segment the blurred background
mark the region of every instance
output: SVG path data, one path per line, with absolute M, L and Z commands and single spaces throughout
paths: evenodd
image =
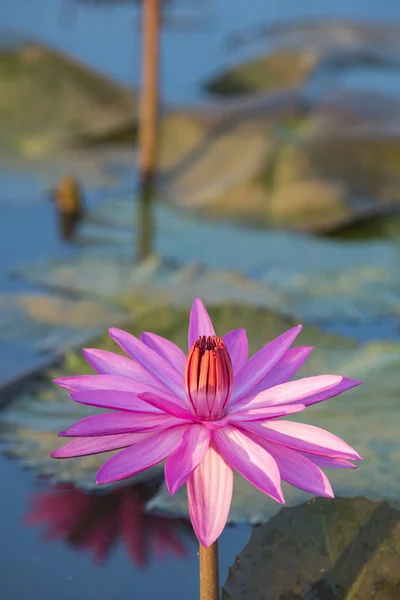
M 185 350 L 188 311 L 194 297 L 200 296 L 209 308 L 219 333 L 246 326 L 252 352 L 296 323 L 305 325 L 300 342 L 317 347 L 300 375 L 334 372 L 364 381 L 364 385 L 307 413 L 307 420 L 345 438 L 365 459 L 356 473 L 334 472 L 331 477 L 336 494 L 356 501 L 325 517 L 333 530 L 318 529 L 330 559 L 310 573 L 306 561 L 279 578 L 273 588 L 262 583 L 266 598 L 382 599 L 399 597 L 398 548 L 390 545 L 392 563 L 381 553 L 390 531 L 394 534 L 399 500 L 400 284 L 400 6 L 398 0 L 337 0 L 333 3 L 305 0 L 1 0 L 0 13 L 0 433 L 2 492 L 0 499 L 2 591 L 11 600 L 67 598 L 79 593 L 91 598 L 185 598 L 197 595 L 197 546 L 188 523 L 185 493 L 171 498 L 162 485 L 162 468 L 117 488 L 95 490 L 95 473 L 105 457 L 53 461 L 48 454 L 59 445 L 56 433 L 89 412 L 51 384 L 55 376 L 90 372 L 79 351 L 83 345 L 116 350 L 105 333 L 109 325 L 120 326 L 136 334 L 149 329 L 172 339 Z M 221 584 L 249 537 L 252 525 L 266 523 L 280 508 L 238 478 L 229 527 L 221 539 Z M 359 562 L 343 561 L 344 548 L 361 548 L 360 530 L 382 500 L 389 502 L 381 537 L 366 528 L 368 551 Z M 356 516 L 357 526 L 348 539 L 335 539 L 334 522 Z M 230 571 L 223 598 L 243 598 L 238 578 Z M 287 486 L 284 493 L 290 507 L 306 501 L 310 496 Z M 275 552 L 282 568 L 289 542 L 283 535 Z M 298 512 L 298 522 L 306 522 L 308 517 Z M 321 570 L 328 573 L 320 586 Z

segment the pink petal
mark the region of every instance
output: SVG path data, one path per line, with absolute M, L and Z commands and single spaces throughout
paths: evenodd
M 300 401 L 303 404 L 307 406 L 315 404 L 336 396 L 354 387 L 362 384 L 362 382 L 343 377 L 341 381 L 332 388 L 316 393 Z
M 82 375 L 59 378 L 54 380 L 53 382 L 61 387 L 74 391 L 112 390 L 132 392 L 136 394 L 144 390 L 154 389 L 154 387 L 141 383 L 139 383 L 129 378 L 121 376 L 97 374 L 99 375 Z M 166 393 L 170 393 L 168 389 Z
M 185 424 L 182 420 L 168 415 L 149 413 L 110 412 L 88 416 L 65 430 L 59 433 L 59 437 L 87 437 L 120 434 L 125 433 L 129 433 L 146 430 L 160 430 L 171 426 Z
M 131 447 L 123 450 L 110 458 L 100 469 L 97 475 L 96 482 L 100 484 L 108 483 L 131 477 L 151 467 L 160 462 L 177 450 L 181 442 L 182 438 L 187 426 L 177 426 L 158 433 Z
M 190 421 L 197 420 L 197 417 L 191 412 L 172 400 L 163 398 L 153 393 L 144 393 L 140 394 L 139 398 L 144 400 L 151 405 L 160 410 L 176 417 Z
M 289 381 L 303 365 L 312 351 L 314 347 L 298 347 L 294 348 L 289 348 L 289 349 L 278 363 L 251 391 L 251 395 L 256 394 L 266 389 Z
M 233 426 L 228 425 L 225 428 L 213 431 L 213 440 L 218 450 L 229 464 L 234 468 L 253 485 L 261 491 L 281 503 L 284 502 L 281 486 L 279 470 L 273 457 L 258 444 L 253 441 L 250 437 Z
M 110 328 L 109 333 L 116 343 L 145 369 L 156 379 L 167 388 L 175 395 L 187 403 L 183 375 L 179 375 L 176 370 L 171 368 L 169 364 L 154 351 L 134 336 L 122 330 L 115 328 Z
M 204 458 L 188 479 L 187 487 L 189 512 L 193 528 L 200 543 L 205 547 L 209 547 L 222 533 L 228 518 L 231 503 L 233 488 L 233 471 L 223 458 L 211 444 L 208 449 Z
M 69 442 L 55 451 L 50 455 L 54 458 L 68 458 L 88 455 L 100 453 L 131 446 L 152 436 L 154 433 L 141 432 L 139 433 L 134 433 L 118 435 L 87 437 L 75 439 Z
M 193 344 L 198 338 L 200 336 L 214 336 L 215 332 L 210 318 L 201 300 L 198 297 L 193 303 L 190 315 L 188 338 L 188 346 L 190 351 Z
M 292 449 L 328 457 L 349 459 L 356 460 L 362 460 L 358 453 L 345 442 L 333 434 L 318 427 L 311 425 L 289 421 L 282 420 L 281 421 L 253 422 L 243 423 L 242 427 L 272 442 L 286 446 Z
M 293 402 L 297 402 L 305 404 L 304 400 L 311 395 L 321 392 L 325 393 L 339 384 L 342 380 L 342 376 L 330 375 L 319 375 L 321 376 L 310 377 L 281 384 L 263 391 L 254 397 L 244 398 L 236 402 L 231 411 L 244 411 L 272 406 L 278 406 L 282 404 L 289 404 Z
M 157 389 L 165 389 L 165 386 L 159 382 L 138 363 L 125 356 L 104 350 L 94 349 L 83 349 L 82 352 L 89 365 L 96 371 L 101 374 L 120 376 L 126 377 L 140 383 L 148 385 L 152 385 Z
M 232 413 L 228 418 L 231 423 L 239 426 L 241 422 L 250 421 L 254 421 L 272 419 L 300 412 L 306 408 L 304 405 L 298 404 L 293 405 L 286 405 L 269 407 L 265 408 L 252 409 L 245 411 L 240 411 Z
M 257 436 L 253 436 L 254 441 L 260 444 L 274 459 L 278 466 L 281 478 L 288 483 L 296 487 L 323 497 L 334 497 L 334 495 L 329 481 L 325 474 L 310 460 L 298 452 L 289 448 L 275 444 Z
M 89 391 L 75 392 L 70 393 L 70 397 L 77 402 L 86 405 L 114 410 L 118 410 L 138 412 L 144 412 L 161 414 L 160 410 L 154 407 L 143 400 L 138 398 L 138 395 L 132 392 L 107 390 L 93 390 Z
M 167 339 L 153 333 L 143 332 L 140 337 L 140 340 L 146 345 L 153 350 L 181 375 L 183 376 L 186 362 L 186 356 L 180 348 Z
M 165 477 L 167 486 L 171 496 L 184 484 L 186 483 L 190 475 L 203 459 L 209 447 L 211 438 L 211 431 L 202 425 L 198 424 L 194 424 L 187 428 L 180 445 L 176 452 L 167 459 L 165 466 Z
M 232 363 L 234 373 L 236 373 L 243 367 L 247 360 L 248 356 L 248 341 L 246 332 L 244 328 L 231 331 L 224 336 L 223 339 L 229 353 Z
M 349 461 L 345 459 L 341 458 L 330 458 L 323 456 L 312 454 L 302 452 L 301 454 L 318 466 L 324 468 L 341 468 L 356 469 L 358 466 Z
M 265 346 L 249 359 L 248 361 L 236 375 L 235 377 L 231 400 L 231 405 L 242 398 L 249 395 L 251 391 L 275 366 L 282 358 L 301 330 L 303 326 L 300 325 L 286 332 Z

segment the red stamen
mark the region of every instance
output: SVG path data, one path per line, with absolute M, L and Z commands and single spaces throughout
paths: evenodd
M 186 362 L 185 379 L 188 396 L 197 415 L 205 419 L 211 419 L 220 418 L 229 399 L 233 378 L 232 363 L 227 349 L 222 339 L 215 336 L 201 336 L 193 345 Z

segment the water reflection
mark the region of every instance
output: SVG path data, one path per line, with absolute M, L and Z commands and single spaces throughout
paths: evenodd
M 153 559 L 160 560 L 165 559 L 172 554 L 182 558 L 188 555 L 188 541 L 195 538 L 190 527 L 186 522 L 145 512 L 145 502 L 156 492 L 157 486 L 138 484 L 115 489 L 107 493 L 89 493 L 79 489 L 70 484 L 56 484 L 49 490 L 33 494 L 30 499 L 30 505 L 25 517 L 26 525 L 45 525 L 43 538 L 47 541 L 62 540 L 69 546 L 92 555 L 94 562 L 98 564 L 105 563 L 118 543 L 122 542 L 127 553 L 134 564 L 139 567 L 147 567 Z
M 154 189 L 152 181 L 150 180 L 143 183 L 141 187 L 138 205 L 138 218 L 137 259 L 142 260 L 149 256 L 152 252 L 154 235 L 154 217 L 152 209 L 152 204 L 154 200 Z

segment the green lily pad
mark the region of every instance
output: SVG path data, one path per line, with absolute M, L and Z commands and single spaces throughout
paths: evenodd
M 8 152 L 12 151 L 31 158 L 46 155 L 76 139 L 99 135 L 121 128 L 123 124 L 132 123 L 136 101 L 132 91 L 114 82 L 75 60 L 41 44 L 28 42 L 18 45 L 11 45 L 0 50 L 0 127 L 1 131 L 0 150 Z
M 273 91 L 291 87 L 301 87 L 316 64 L 316 55 L 282 50 L 272 54 L 249 61 L 215 76 L 205 84 L 207 91 L 219 95 L 229 95 L 248 94 L 263 91 Z
M 396 414 L 400 381 L 400 345 L 396 343 L 375 342 L 357 347 L 339 338 L 326 345 L 324 335 L 313 340 L 309 336 L 313 330 L 306 326 L 299 339 L 299 343 L 314 344 L 316 348 L 300 373 L 301 377 L 326 373 L 335 373 L 363 381 L 363 385 L 353 389 L 340 396 L 309 408 L 290 419 L 312 424 L 328 430 L 341 437 L 357 449 L 364 460 L 356 470 L 326 470 L 335 493 L 344 496 L 361 494 L 373 500 L 389 499 L 400 502 L 400 495 L 397 476 L 400 453 L 398 442 L 398 420 Z M 253 487 L 239 475 L 235 475 L 234 495 L 229 520 L 233 522 L 246 522 L 257 523 L 264 522 L 279 511 L 279 505 Z M 150 509 L 165 511 L 178 515 L 187 515 L 186 489 L 182 489 L 171 497 L 166 487 L 162 487 L 159 493 L 150 503 Z M 307 499 L 311 495 L 287 484 L 282 484 L 287 505 L 294 505 Z M 266 336 L 265 341 L 271 338 Z
M 62 349 L 95 335 L 102 329 L 111 323 L 117 323 L 127 319 L 127 314 L 110 306 L 89 300 L 69 299 L 46 295 L 5 295 L 0 298 L 0 340 L 20 341 L 31 344 L 38 351 L 54 352 L 60 353 Z
M 166 206 L 155 204 L 153 214 L 155 229 L 153 246 L 161 258 L 154 256 L 138 265 L 132 263 L 132 240 L 138 233 L 138 221 L 133 224 L 134 232 L 126 225 L 132 221 L 132 198 L 123 197 L 105 202 L 92 216 L 109 224 L 108 238 L 115 241 L 115 254 L 128 255 L 127 259 L 112 256 L 110 250 L 86 247 L 85 253 L 70 260 L 55 260 L 26 265 L 13 273 L 40 287 L 95 298 L 112 299 L 116 297 L 136 296 L 150 302 L 156 297 L 175 306 L 186 306 L 198 295 L 207 303 L 227 302 L 244 302 L 307 322 L 328 322 L 349 320 L 360 323 L 390 316 L 398 317 L 400 309 L 400 272 L 398 268 L 399 251 L 395 242 L 362 242 L 352 243 L 320 238 L 310 238 L 296 233 L 252 231 L 221 223 L 214 223 L 186 216 Z M 215 252 L 215 245 L 203 243 L 208 239 L 217 239 L 222 252 Z
M 266 524 L 253 530 L 249 543 L 238 556 L 223 587 L 222 600 L 256 599 L 261 600 L 323 600 L 364 600 L 369 597 L 381 600 L 394 600 L 399 597 L 400 587 L 398 572 L 400 556 L 400 512 L 384 502 L 375 503 L 359 497 L 346 499 L 316 499 L 296 507 L 284 509 Z

